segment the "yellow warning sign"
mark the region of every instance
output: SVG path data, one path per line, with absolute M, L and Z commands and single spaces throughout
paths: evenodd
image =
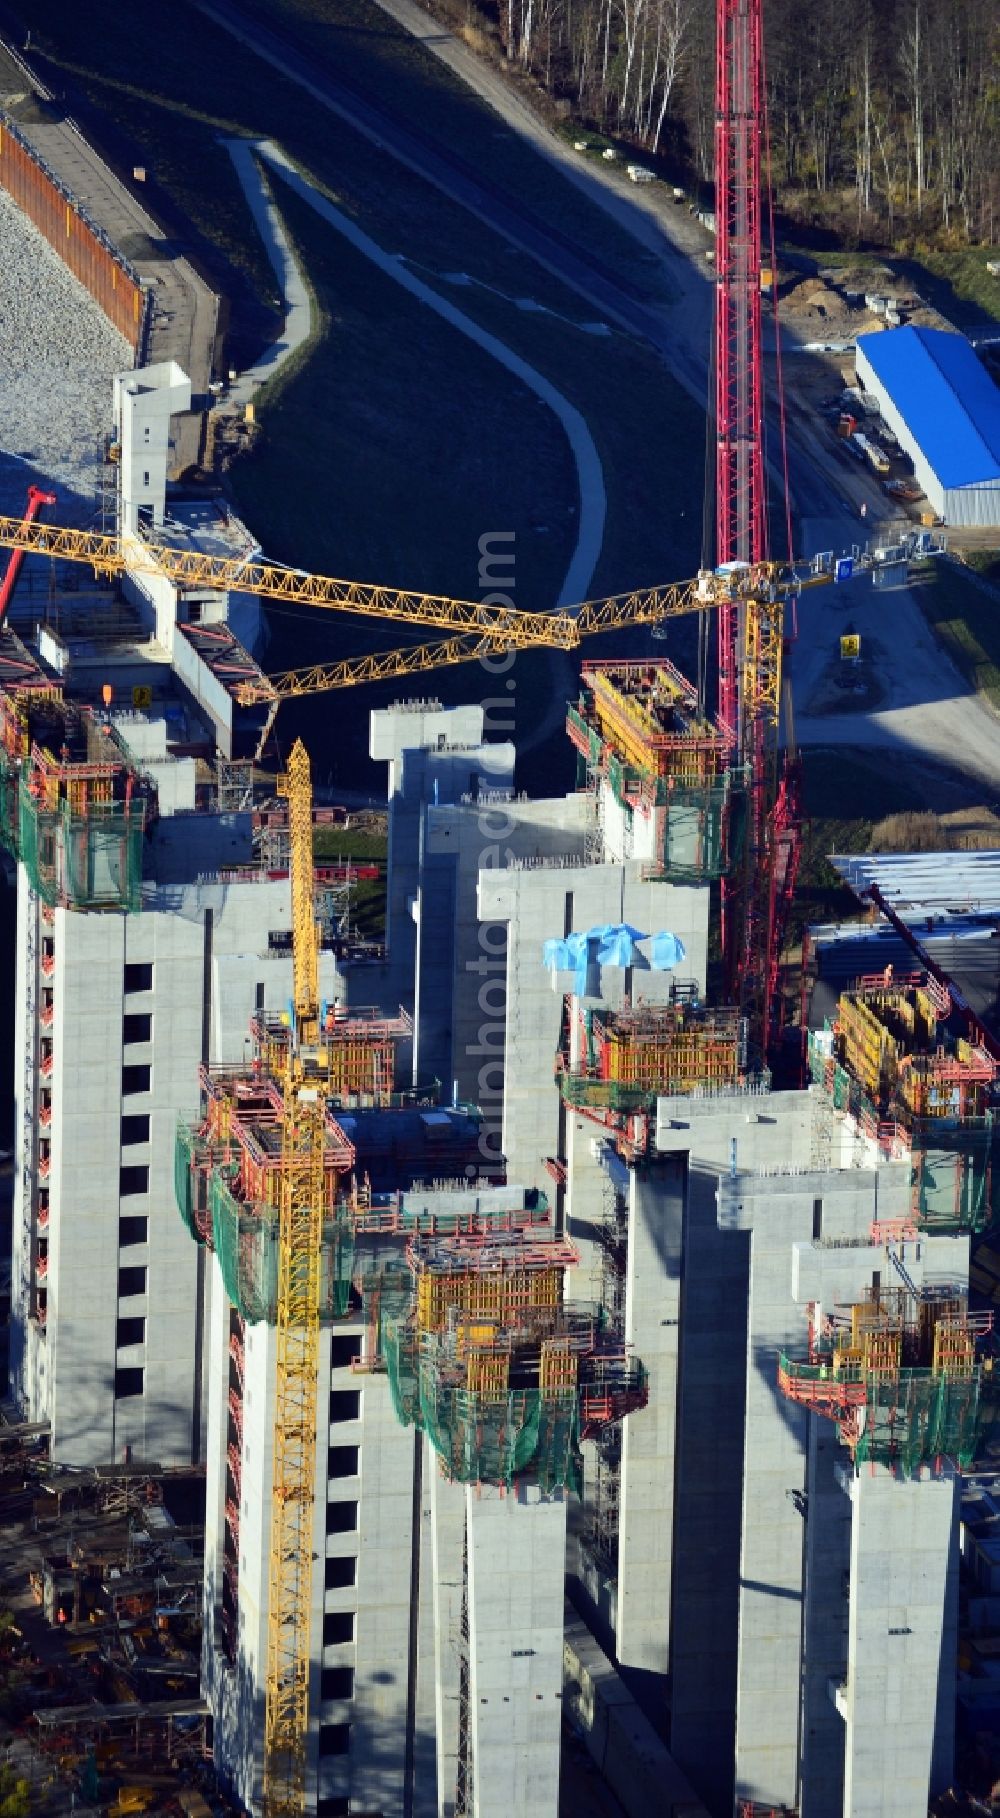
M 840 637 L 840 651 L 842 660 L 857 660 L 860 655 L 860 636 L 856 634 L 847 634 Z
M 138 709 L 148 709 L 152 704 L 153 693 L 151 685 L 137 685 L 132 687 L 132 705 Z

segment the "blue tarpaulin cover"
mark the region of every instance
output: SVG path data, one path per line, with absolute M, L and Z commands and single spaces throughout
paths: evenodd
M 629 924 L 607 924 L 572 933 L 561 939 L 549 939 L 543 945 L 543 963 L 549 971 L 574 971 L 574 990 L 577 996 L 587 995 L 588 971 L 591 964 L 627 968 L 644 959 L 638 951 L 639 942 L 652 941 L 650 964 L 655 969 L 670 970 L 686 956 L 683 942 L 670 932 L 662 931 L 649 936 Z
M 686 950 L 682 941 L 675 935 L 666 930 L 653 934 L 650 957 L 652 969 L 671 970 L 686 957 Z

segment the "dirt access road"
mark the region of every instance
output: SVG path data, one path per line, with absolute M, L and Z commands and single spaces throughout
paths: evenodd
M 489 186 L 471 165 L 424 140 L 392 118 L 388 91 L 374 104 L 277 35 L 239 13 L 225 0 L 198 0 L 204 11 L 385 150 L 531 255 L 614 321 L 654 345 L 672 374 L 701 403 L 707 396 L 713 273 L 704 257 L 708 238 L 659 184 L 637 189 L 580 157 L 548 131 L 496 72 L 410 0 L 381 0 L 386 11 L 444 61 L 514 129 L 658 257 L 671 294 L 661 305 L 633 295 L 601 262 L 599 250 L 574 243 L 556 226 L 543 223 L 513 196 Z M 801 601 L 799 636 L 791 660 L 798 740 L 804 745 L 889 753 L 937 798 L 991 800 L 1000 790 L 1000 720 L 966 685 L 931 633 L 911 590 L 879 593 L 860 580 L 846 589 L 818 590 Z M 801 555 L 824 549 L 839 551 L 889 528 L 889 503 L 863 469 L 848 469 L 837 451 L 811 439 L 808 426 L 798 423 L 791 430 L 792 479 Z M 871 682 L 863 699 L 840 690 L 839 636 L 848 613 L 871 656 Z

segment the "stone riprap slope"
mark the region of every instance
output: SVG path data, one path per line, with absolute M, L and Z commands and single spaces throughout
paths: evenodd
M 112 375 L 133 366 L 131 349 L 42 236 L 4 192 L 0 191 L 0 513 L 17 515 L 23 511 L 28 483 L 33 481 L 57 492 L 60 502 L 51 515 L 58 522 L 89 523 L 93 515 L 104 439 L 112 424 Z

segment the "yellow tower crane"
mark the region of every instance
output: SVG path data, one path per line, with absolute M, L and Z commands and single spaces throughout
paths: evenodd
M 305 1809 L 306 1759 L 309 1707 L 310 1624 L 315 1490 L 320 1277 L 324 1184 L 325 1094 L 305 1063 L 319 1035 L 318 965 L 319 943 L 313 897 L 312 794 L 309 758 L 302 741 L 297 739 L 278 787 L 289 803 L 293 940 L 293 1025 L 290 1030 L 283 1086 L 276 1337 L 276 1382 L 270 1544 L 263 1787 L 265 1818 L 299 1818 Z
M 82 563 L 109 579 L 128 571 L 163 576 L 179 587 L 253 594 L 270 603 L 304 606 L 394 621 L 417 628 L 439 628 L 450 634 L 441 640 L 291 670 L 241 684 L 236 693 L 241 704 L 269 706 L 260 751 L 281 701 L 368 682 L 407 676 L 498 653 L 544 647 L 576 649 L 589 637 L 633 626 L 654 625 L 678 615 L 715 608 L 735 599 L 742 605 L 742 709 L 747 725 L 760 713 L 776 728 L 780 711 L 782 602 L 785 595 L 833 578 L 827 573 L 795 574 L 774 563 L 703 572 L 693 580 L 635 590 L 541 614 L 306 573 L 270 563 L 189 552 L 132 535 L 126 542 L 114 536 L 0 516 L 0 546 Z

